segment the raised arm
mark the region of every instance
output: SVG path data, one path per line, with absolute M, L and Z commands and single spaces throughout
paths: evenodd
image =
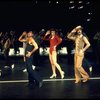
M 4 49 L 6 49 L 10 48 L 11 42 L 10 38 L 8 38 L 5 43 L 4 45 Z
M 46 37 L 50 34 L 50 30 L 48 30 L 42 39 L 44 40 L 48 40 L 50 39 Z
M 76 36 L 75 38 L 76 28 L 74 28 L 69 34 L 68 32 L 67 38 L 73 40 L 75 40 Z
M 26 42 L 26 38 L 25 38 L 27 34 L 26 32 L 23 32 L 21 36 L 20 36 L 18 40 L 21 42 Z M 23 39 L 23 37 L 24 37 L 24 38 Z

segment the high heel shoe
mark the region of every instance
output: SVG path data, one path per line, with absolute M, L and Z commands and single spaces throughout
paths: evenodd
M 61 78 L 62 80 L 64 77 L 64 73 L 65 75 L 64 71 L 62 71 Z
M 56 74 L 52 74 L 54 75 L 50 76 L 51 80 L 53 78 L 56 78 Z

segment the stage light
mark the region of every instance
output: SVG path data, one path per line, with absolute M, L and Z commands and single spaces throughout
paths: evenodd
M 91 21 L 90 17 L 89 19 L 88 17 L 87 22 Z
M 83 9 L 83 6 L 79 6 L 81 7 L 78 7 L 78 9 Z
M 36 5 L 38 2 L 39 1 L 36 1 Z
M 83 1 L 79 1 L 79 3 L 83 3 Z
M 51 2 L 52 1 L 49 1 L 49 5 Z
M 92 15 L 92 13 L 90 12 L 88 12 L 88 15 Z
M 91 3 L 89 1 L 85 3 L 88 5 Z
M 69 3 L 74 3 L 74 1 L 70 1 Z
M 74 9 L 75 7 L 76 6 L 73 6 L 69 7 L 69 9 Z
M 57 4 L 60 2 L 56 1 L 56 5 Z

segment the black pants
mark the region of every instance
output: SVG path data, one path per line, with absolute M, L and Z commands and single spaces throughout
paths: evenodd
M 28 58 L 26 56 L 26 66 L 28 74 L 28 78 L 29 82 L 30 83 L 34 82 L 34 79 L 36 83 L 38 86 L 39 82 L 43 81 L 42 80 L 41 77 L 40 77 L 36 71 L 37 70 L 33 70 L 32 67 L 33 56 L 32 56 Z
M 89 71 L 89 69 L 91 66 L 90 62 L 85 58 L 84 57 L 82 65 L 85 69 L 85 71 L 86 69 L 88 73 Z
M 96 61 L 97 65 L 100 65 L 100 44 L 97 45 L 96 56 Z
M 39 48 L 38 50 L 34 52 L 33 57 L 33 65 L 40 67 L 39 66 L 39 58 L 40 60 L 39 53 Z
M 70 46 L 66 48 L 68 49 L 67 50 L 68 54 L 67 53 L 68 60 L 68 64 L 74 64 L 71 62 L 75 62 L 73 61 L 73 57 L 71 53 L 71 52 L 73 48 Z

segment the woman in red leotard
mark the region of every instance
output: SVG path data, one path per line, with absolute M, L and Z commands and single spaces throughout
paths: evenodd
M 46 40 L 49 40 L 50 42 L 49 56 L 49 58 L 52 68 L 52 70 L 53 74 L 49 77 L 52 78 L 56 78 L 56 68 L 59 70 L 61 77 L 62 80 L 64 77 L 64 70 L 63 72 L 60 66 L 57 62 L 57 53 L 56 48 L 62 41 L 62 39 L 57 35 L 55 30 L 53 29 L 50 30 L 48 30 L 45 35 L 43 39 Z M 46 38 L 49 34 L 51 36 L 47 39 Z

